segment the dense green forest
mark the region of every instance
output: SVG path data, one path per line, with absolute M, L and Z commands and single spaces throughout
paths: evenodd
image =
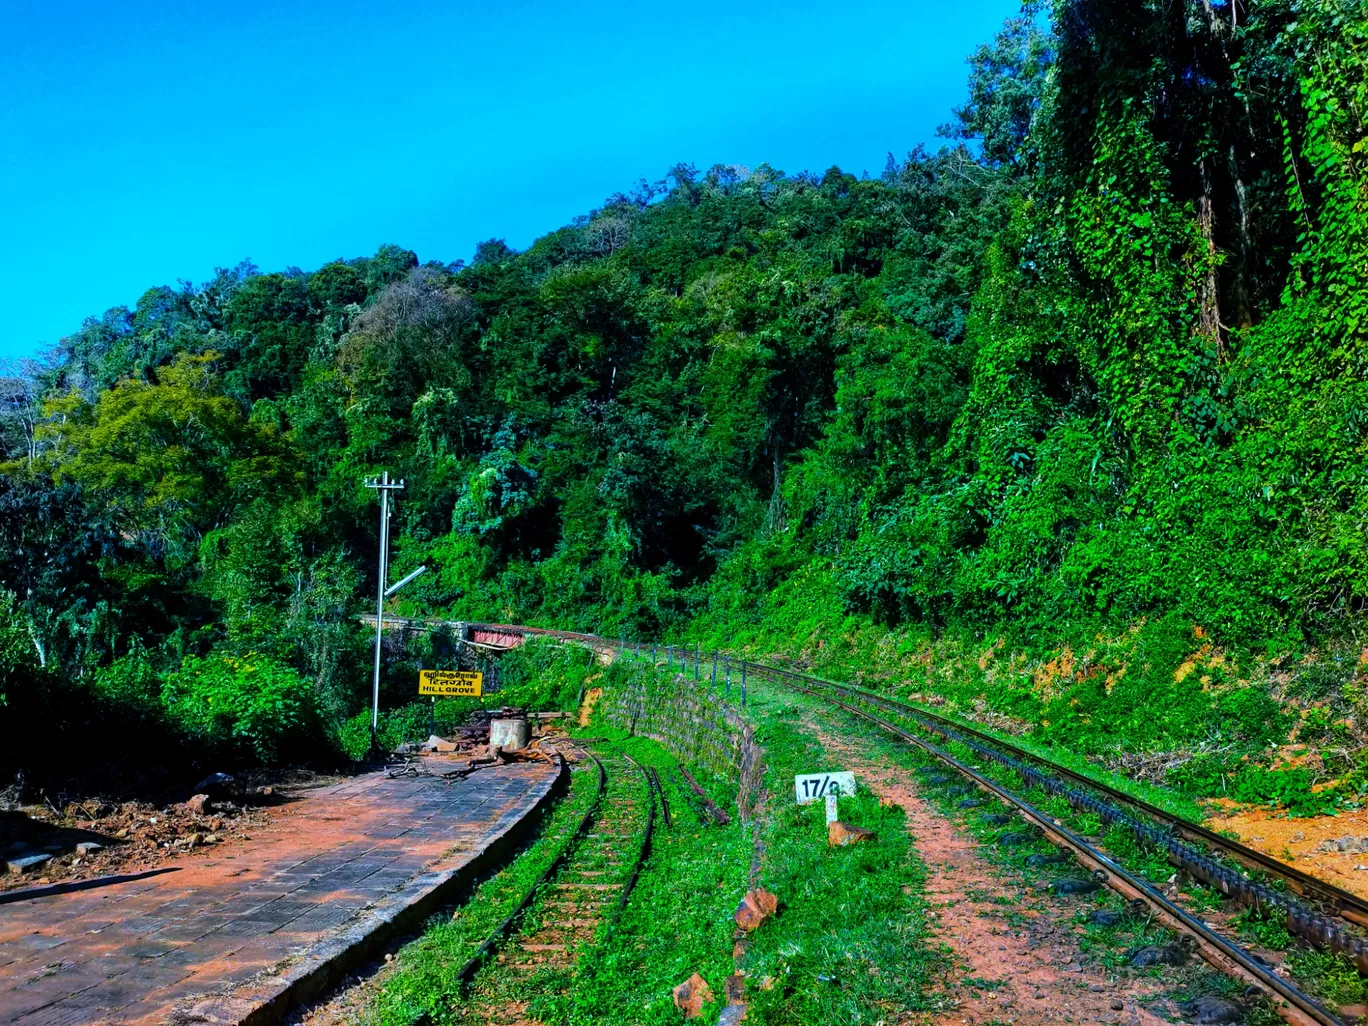
M 469 264 L 427 261 L 398 245 L 315 269 L 263 272 L 246 261 L 199 285 L 160 286 L 82 325 L 48 356 L 10 369 L 0 424 L 0 760 L 33 769 L 41 745 L 111 753 L 112 738 L 162 737 L 228 758 L 268 760 L 322 749 L 367 693 L 366 633 L 355 620 L 373 598 L 379 504 L 363 480 L 384 470 L 407 480 L 393 523 L 394 572 L 432 568 L 394 602 L 399 611 L 543 623 L 646 638 L 757 622 L 778 589 L 874 624 L 1057 638 L 1174 615 L 1229 643 L 1293 645 L 1352 629 L 1368 594 L 1368 3 L 1355 0 L 1058 0 L 1032 4 L 969 58 L 969 92 L 935 144 L 889 160 L 879 176 L 681 164 L 516 252 L 497 239 L 479 244 Z

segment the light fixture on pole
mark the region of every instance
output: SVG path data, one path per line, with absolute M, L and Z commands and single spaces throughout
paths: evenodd
M 396 593 L 403 587 L 424 573 L 428 568 L 423 564 L 399 581 L 387 588 L 384 593 L 384 597 L 389 597 Z

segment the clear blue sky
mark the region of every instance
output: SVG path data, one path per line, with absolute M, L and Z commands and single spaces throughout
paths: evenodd
M 497 236 L 520 248 L 643 177 L 658 180 L 674 162 L 771 164 L 783 170 L 881 171 L 886 157 L 927 141 L 965 94 L 965 56 L 1019 7 L 1017 0 L 810 2 L 714 4 L 369 2 L 297 0 L 266 4 L 7 0 L 0 48 L 0 357 L 26 355 L 76 328 L 84 317 L 135 300 L 149 286 L 210 277 L 213 269 L 250 258 L 267 271 L 371 253 L 384 241 L 415 249 L 422 260 L 469 258 L 477 241 Z

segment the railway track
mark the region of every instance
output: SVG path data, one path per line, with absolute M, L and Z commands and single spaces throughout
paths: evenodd
M 1107 886 L 1127 898 L 1143 900 L 1163 924 L 1194 939 L 1203 958 L 1218 969 L 1264 993 L 1280 1016 L 1292 1023 L 1343 1026 L 1336 1015 L 1260 959 L 1183 909 L 1144 879 L 1127 871 L 1106 853 L 984 772 L 984 763 L 1014 774 L 1027 784 L 1065 799 L 1074 809 L 1095 814 L 1106 824 L 1123 827 L 1147 844 L 1162 850 L 1173 864 L 1232 899 L 1253 909 L 1285 915 L 1288 931 L 1319 948 L 1349 955 L 1363 973 L 1368 973 L 1368 941 L 1342 924 L 1368 925 L 1368 901 L 1099 781 L 968 725 L 925 709 L 857 688 L 775 666 L 732 658 L 729 665 L 751 676 L 809 696 L 864 720 L 916 747 L 1014 808 L 1055 844 L 1069 851 L 1078 863 L 1105 876 Z M 547 636 L 605 651 L 618 649 L 621 643 L 590 634 L 506 625 L 478 625 L 528 635 Z M 941 745 L 959 745 L 978 766 L 958 757 Z M 1273 878 L 1274 884 L 1250 878 L 1249 869 Z
M 526 1023 L 526 995 L 538 988 L 567 988 L 577 969 L 593 953 L 595 940 L 614 927 L 631 894 L 649 851 L 655 823 L 655 792 L 649 772 L 625 755 L 587 755 L 589 764 L 598 777 L 596 795 L 560 853 L 531 886 L 517 907 L 491 934 L 455 977 L 469 988 L 469 999 L 464 1006 L 464 1021 L 489 1024 Z

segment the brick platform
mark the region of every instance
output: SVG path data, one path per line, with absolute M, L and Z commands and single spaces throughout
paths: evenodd
M 501 859 L 536 817 L 528 815 L 549 801 L 558 772 L 545 764 L 522 764 L 487 770 L 452 784 L 433 776 L 393 779 L 374 773 L 317 791 L 282 809 L 248 842 L 179 862 L 166 871 L 83 890 L 0 903 L 0 1024 L 18 1026 L 135 1023 L 145 1026 L 268 1022 L 324 988 L 399 933 L 418 926 L 427 914 Z

